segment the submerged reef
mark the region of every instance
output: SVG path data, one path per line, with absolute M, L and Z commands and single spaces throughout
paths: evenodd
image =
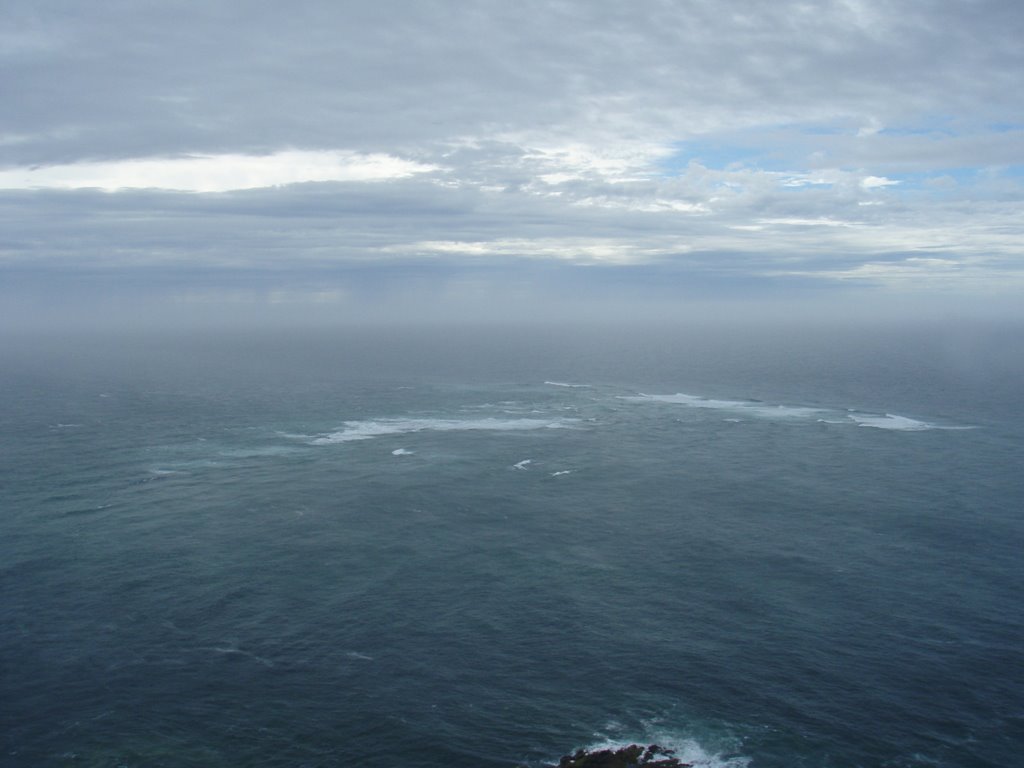
M 692 763 L 684 763 L 674 756 L 673 750 L 663 748 L 655 744 L 646 747 L 634 744 L 625 747 L 590 751 L 581 749 L 574 754 L 564 756 L 559 760 L 558 768 L 646 768 L 692 768 Z

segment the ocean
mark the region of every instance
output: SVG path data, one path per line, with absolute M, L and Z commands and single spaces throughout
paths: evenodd
M 309 766 L 541 768 L 580 748 L 657 742 L 701 768 L 971 767 L 1024 765 L 1024 335 L 1019 327 L 955 325 L 894 328 L 879 323 L 854 327 L 368 329 L 5 336 L 0 369 L 0 708 L 3 766 Z

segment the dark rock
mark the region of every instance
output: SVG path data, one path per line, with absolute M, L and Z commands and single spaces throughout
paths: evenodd
M 682 762 L 674 756 L 673 751 L 655 744 L 645 747 L 634 744 L 623 748 L 589 751 L 581 749 L 574 754 L 563 756 L 559 762 L 559 768 L 692 768 L 692 764 Z

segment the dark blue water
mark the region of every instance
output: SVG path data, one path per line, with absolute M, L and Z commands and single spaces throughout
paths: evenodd
M 875 330 L 652 332 L 421 331 L 6 339 L 0 383 L 0 692 L 4 766 L 542 766 L 583 745 L 657 740 L 701 766 L 1010 766 L 1024 762 L 1024 579 L 1022 343 L 1014 328 Z

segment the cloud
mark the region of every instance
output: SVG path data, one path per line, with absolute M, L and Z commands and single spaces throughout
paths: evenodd
M 9 0 L 0 11 L 0 85 L 5 95 L 0 133 L 0 267 L 6 273 L 110 270 L 127 290 L 140 290 L 127 273 L 176 275 L 194 296 L 278 296 L 280 307 L 310 303 L 326 273 L 347 275 L 320 304 L 354 306 L 382 280 L 411 285 L 479 285 L 479 269 L 505 270 L 487 291 L 518 276 L 535 287 L 556 269 L 566 292 L 601 269 L 637 301 L 663 286 L 723 296 L 759 285 L 766 295 L 835 291 L 837 282 L 861 288 L 907 287 L 914 279 L 981 297 L 995 283 L 1020 287 L 1024 278 L 1024 232 L 1018 214 L 1024 195 L 1024 107 L 1017 82 L 1024 63 L 1024 16 L 1015 2 L 838 0 L 810 5 L 798 0 L 621 4 L 610 0 L 437 3 L 253 2 L 172 0 L 157 4 L 101 0 L 87 7 Z M 243 287 L 205 292 L 202 281 L 224 271 Z
M 866 189 L 875 189 L 899 184 L 900 181 L 878 176 L 869 175 L 862 179 L 860 183 Z
M 75 189 L 92 188 L 110 191 L 128 189 L 160 189 L 195 192 L 219 192 L 270 187 L 307 182 L 338 181 L 379 181 L 404 178 L 414 174 L 437 170 L 437 166 L 419 163 L 384 154 L 360 154 L 342 151 L 301 151 L 291 150 L 260 156 L 232 154 L 77 163 L 0 171 L 0 189 Z

